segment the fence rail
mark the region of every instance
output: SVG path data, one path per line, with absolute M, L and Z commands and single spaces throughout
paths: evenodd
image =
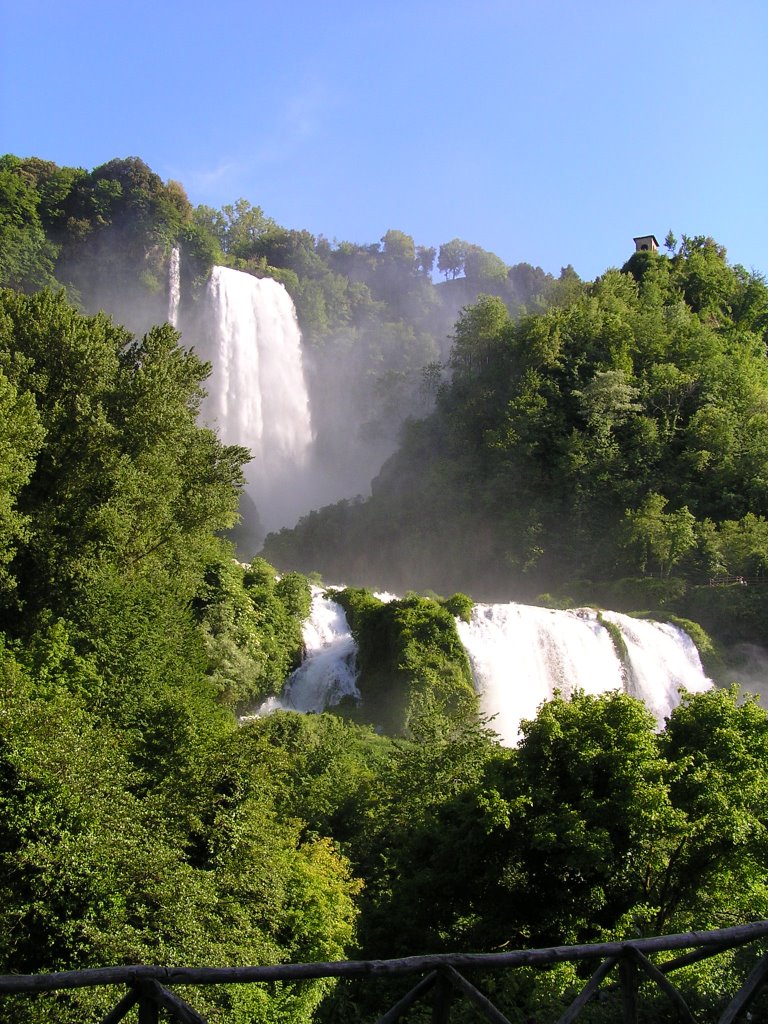
M 265 983 L 333 978 L 365 978 L 407 975 L 423 975 L 413 988 L 379 1018 L 378 1024 L 393 1024 L 423 998 L 431 994 L 435 1024 L 442 1024 L 449 1019 L 451 997 L 457 995 L 469 1001 L 491 1024 L 510 1024 L 504 1014 L 463 975 L 465 971 L 514 969 L 525 966 L 542 967 L 558 963 L 597 960 L 599 964 L 578 995 L 558 1018 L 556 1024 L 573 1024 L 612 972 L 618 972 L 624 1024 L 637 1024 L 639 1017 L 639 988 L 642 981 L 651 981 L 667 996 L 682 1021 L 699 1024 L 681 994 L 667 976 L 675 970 L 732 949 L 768 939 L 768 921 L 761 921 L 733 928 L 615 942 L 531 949 L 485 954 L 435 954 L 394 959 L 218 968 L 167 967 L 138 965 L 31 975 L 0 975 L 0 1019 L 3 996 L 109 986 L 127 986 L 127 991 L 99 1024 L 117 1024 L 135 1009 L 139 1024 L 157 1024 L 161 1007 L 172 1020 L 187 1024 L 207 1024 L 201 1014 L 168 987 Z M 758 958 L 752 971 L 720 1015 L 717 1024 L 730 1024 L 743 1019 L 754 999 L 768 983 L 768 952 Z M 659 964 L 651 961 L 649 955 L 684 950 L 689 951 Z

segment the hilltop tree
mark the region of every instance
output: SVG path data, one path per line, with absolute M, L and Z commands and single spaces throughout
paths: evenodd
M 433 247 L 416 246 L 416 258 L 419 268 L 424 275 L 431 277 L 434 268 L 437 250 Z
M 413 238 L 402 231 L 391 229 L 385 233 L 381 240 L 385 257 L 410 269 L 415 262 L 416 256 L 415 244 Z
M 438 270 L 448 278 L 455 279 L 463 272 L 467 249 L 467 243 L 455 237 L 452 241 L 440 245 L 438 256 Z
M 464 257 L 464 270 L 466 278 L 471 281 L 506 281 L 508 273 L 508 269 L 505 263 L 498 256 L 475 245 L 467 245 Z

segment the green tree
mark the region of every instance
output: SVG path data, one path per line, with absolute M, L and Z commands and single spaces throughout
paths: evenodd
M 425 276 L 431 277 L 434 267 L 437 251 L 434 247 L 416 246 L 416 260 L 420 270 Z
M 453 281 L 463 272 L 468 243 L 457 238 L 440 246 L 438 254 L 438 270 L 445 275 L 446 279 L 450 276 Z
M 408 269 L 412 268 L 416 259 L 416 250 L 413 238 L 402 231 L 391 229 L 385 233 L 381 240 L 385 257 L 402 265 Z
M 570 263 L 562 268 L 558 277 L 555 281 L 551 282 L 547 290 L 545 298 L 548 305 L 560 306 L 564 307 L 580 297 L 584 292 L 584 284 Z
M 402 939 L 398 950 L 521 947 L 584 941 L 648 931 L 685 818 L 673 805 L 668 790 L 670 767 L 658 751 L 652 718 L 640 702 L 617 692 L 596 697 L 578 694 L 568 701 L 558 698 L 542 706 L 535 720 L 523 724 L 523 739 L 517 752 L 483 745 L 481 734 L 464 732 L 448 744 L 436 740 L 403 754 L 398 792 L 410 793 L 410 777 L 419 778 L 419 764 L 426 772 L 415 810 L 406 801 L 402 817 L 410 822 L 405 836 L 393 830 L 392 890 L 388 910 Z M 447 788 L 430 783 L 432 775 L 449 782 Z
M 527 263 L 519 263 L 509 267 L 508 276 L 518 302 L 527 306 L 532 306 L 543 300 L 544 296 L 552 282 L 551 275 L 545 273 L 541 267 L 535 267 Z
M 606 437 L 614 427 L 623 422 L 642 407 L 637 401 L 639 390 L 631 384 L 622 370 L 607 370 L 597 372 L 582 391 L 574 391 L 574 395 L 580 400 L 587 421 L 596 434 L 601 437 Z
M 474 918 L 468 908 L 479 876 L 484 875 L 485 832 L 488 823 L 478 811 L 473 797 L 482 789 L 491 764 L 509 756 L 495 744 L 492 729 L 478 719 L 459 716 L 451 719 L 436 709 L 421 716 L 419 732 L 410 741 L 396 740 L 389 757 L 380 767 L 376 783 L 378 799 L 369 812 L 366 830 L 352 849 L 359 850 L 366 884 L 362 897 L 360 929 L 364 956 L 406 955 L 425 950 L 457 950 L 466 942 L 477 943 L 477 936 L 467 937 Z
M 674 806 L 686 814 L 687 827 L 670 860 L 661 903 L 659 925 L 668 928 L 686 927 L 692 919 L 698 927 L 717 927 L 734 920 L 764 917 L 768 898 L 764 869 L 768 820 L 766 757 L 768 738 L 768 717 L 754 696 L 741 697 L 736 688 L 684 696 L 681 705 L 673 712 L 661 737 L 661 750 L 676 769 L 669 789 Z
M 470 374 L 488 366 L 492 359 L 494 352 L 502 342 L 511 323 L 509 312 L 501 299 L 495 296 L 481 295 L 475 305 L 463 309 L 454 331 L 454 342 L 451 354 L 451 365 L 455 372 Z
M 351 628 L 358 642 L 359 688 L 363 697 L 360 712 L 366 720 L 394 735 L 414 735 L 422 729 L 422 720 L 444 715 L 451 721 L 457 716 L 473 718 L 477 713 L 477 702 L 466 654 L 458 636 L 453 615 L 436 601 L 413 595 L 397 601 L 381 602 L 368 591 L 349 588 L 335 595 L 347 612 Z
M 276 809 L 281 817 L 303 821 L 311 833 L 333 837 L 353 862 L 357 873 L 370 870 L 377 854 L 373 849 L 372 830 L 376 826 L 382 799 L 382 778 L 393 752 L 393 741 L 369 727 L 354 724 L 335 713 L 308 715 L 282 711 L 248 721 L 230 738 L 229 745 L 233 761 L 243 773 L 263 772 L 267 766 Z
M 0 592 L 7 601 L 9 593 L 15 586 L 15 581 L 5 568 L 14 556 L 17 544 L 27 539 L 25 526 L 29 520 L 17 509 L 17 497 L 20 489 L 27 484 L 34 468 L 36 458 L 44 438 L 44 431 L 32 396 L 27 392 L 20 392 L 0 371 Z
M 668 861 L 677 843 L 682 822 L 668 795 L 668 766 L 657 750 L 653 719 L 641 703 L 618 692 L 596 697 L 577 693 L 569 702 L 559 698 L 543 706 L 533 722 L 524 723 L 518 761 L 523 810 L 520 818 L 510 814 L 510 831 L 519 829 L 518 868 L 509 872 L 516 882 L 506 899 L 523 898 L 527 908 L 526 916 L 533 926 L 535 942 L 558 933 L 575 941 L 616 933 L 627 927 L 648 930 L 647 909 L 657 904 Z
M 300 662 L 303 642 L 301 628 L 310 611 L 310 589 L 306 579 L 296 573 L 288 573 L 278 579 L 274 569 L 261 559 L 255 559 L 247 569 L 231 560 L 227 552 L 214 551 L 206 566 L 205 575 L 194 600 L 195 616 L 203 631 L 208 659 L 208 674 L 223 700 L 231 706 L 254 701 L 278 692 L 289 674 Z
M 768 571 L 768 519 L 749 513 L 739 521 L 727 520 L 720 524 L 715 543 L 719 555 L 722 560 L 715 570 L 746 577 L 763 577 Z
M 392 589 L 408 586 L 395 567 L 407 563 L 420 584 L 440 590 L 490 588 L 528 600 L 571 575 L 582 580 L 606 580 L 652 568 L 670 581 L 676 573 L 710 573 L 702 523 L 741 522 L 746 515 L 763 516 L 765 501 L 768 379 L 763 351 L 768 292 L 759 277 L 728 266 L 723 252 L 705 240 L 690 240 L 673 259 L 654 253 L 635 254 L 622 271 L 610 270 L 589 285 L 566 267 L 533 312 L 514 322 L 503 305 L 514 285 L 512 274 L 494 296 L 463 308 L 455 328 L 450 378 L 435 388 L 435 411 L 425 424 L 405 430 L 401 448 L 380 476 L 370 503 L 344 511 L 346 545 L 361 545 L 343 556 L 305 552 L 295 565 L 309 569 L 321 564 L 330 576 L 364 564 Z M 581 599 L 612 601 L 608 588 L 594 583 Z M 439 293 L 456 297 L 467 284 L 448 281 Z M 668 505 L 660 509 L 643 508 L 650 495 L 664 495 Z M 316 516 L 311 525 L 317 536 L 329 537 Z M 651 537 L 649 514 L 655 523 L 655 552 L 646 543 Z M 466 552 L 466 536 L 477 538 L 471 559 Z M 645 519 L 645 540 L 631 529 Z
M 464 257 L 464 270 L 466 278 L 472 281 L 485 282 L 494 280 L 501 281 L 507 281 L 508 270 L 507 266 L 498 256 L 475 245 L 467 245 Z
M 637 510 L 628 509 L 625 515 L 627 530 L 627 543 L 636 547 L 640 552 L 640 567 L 644 572 L 651 558 L 655 563 L 661 576 L 669 575 L 672 569 L 696 543 L 696 537 L 694 529 L 695 519 L 686 506 L 667 514 L 664 510 L 668 503 L 665 497 L 657 493 L 649 493 Z
M 691 237 L 683 235 L 679 250 L 672 263 L 672 281 L 681 288 L 687 304 L 697 313 L 716 319 L 727 316 L 730 311 L 730 301 L 734 291 L 734 277 L 726 262 L 726 250 L 710 237 L 700 236 Z
M 30 519 L 30 540 L 18 554 L 19 566 L 35 567 L 31 575 L 25 570 L 26 600 L 69 604 L 90 558 L 107 556 L 129 573 L 149 557 L 170 563 L 183 556 L 184 547 L 235 521 L 243 450 L 222 447 L 211 432 L 197 426 L 196 416 L 208 367 L 178 347 L 178 335 L 169 327 L 155 329 L 138 342 L 103 316 L 82 317 L 60 296 L 42 293 L 31 298 L 8 292 L 2 295 L 4 361 L 16 387 L 29 389 L 47 437 L 28 482 L 18 497 L 18 509 Z
M 54 272 L 57 249 L 46 236 L 39 213 L 40 198 L 29 175 L 25 174 L 22 163 L 17 157 L 5 156 L 0 159 L 0 287 L 10 287 L 30 291 L 55 283 Z
M 224 247 L 225 251 L 234 255 L 246 258 L 250 255 L 252 247 L 257 243 L 261 236 L 272 224 L 271 219 L 266 217 L 260 207 L 254 206 L 243 198 L 239 198 L 234 204 L 225 205 L 222 209 L 225 224 Z
M 41 223 L 49 240 L 58 246 L 65 240 L 68 232 L 69 202 L 76 185 L 85 177 L 87 172 L 81 168 L 61 167 L 52 162 L 32 157 L 19 161 L 16 165 L 20 174 L 27 180 L 33 183 L 39 199 L 38 211 Z

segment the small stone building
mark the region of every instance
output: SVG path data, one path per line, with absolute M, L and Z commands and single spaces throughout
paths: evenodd
M 659 245 L 654 235 L 646 235 L 633 238 L 636 247 L 636 251 L 658 251 Z

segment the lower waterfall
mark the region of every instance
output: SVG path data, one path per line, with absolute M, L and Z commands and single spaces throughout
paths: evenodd
M 520 739 L 520 721 L 534 718 L 540 705 L 559 692 L 567 698 L 577 689 L 593 694 L 621 689 L 644 702 L 662 729 L 666 718 L 680 701 L 679 689 L 700 693 L 713 685 L 704 673 L 695 644 L 683 630 L 675 626 L 587 608 L 561 611 L 510 603 L 474 605 L 469 623 L 456 619 L 458 632 L 469 659 L 481 708 L 503 745 L 514 746 Z M 256 714 L 262 715 L 277 710 L 320 712 L 347 697 L 360 701 L 356 680 L 356 647 L 342 607 L 314 586 L 311 614 L 304 626 L 305 660 L 287 681 L 280 697 L 267 700 Z M 620 654 L 612 633 L 614 629 L 623 649 Z
M 475 605 L 469 623 L 457 620 L 459 634 L 469 657 L 483 712 L 494 719 L 491 724 L 505 745 L 513 745 L 519 741 L 521 720 L 534 718 L 538 707 L 558 691 L 567 698 L 577 689 L 594 694 L 620 689 L 642 700 L 654 716 L 659 729 L 680 699 L 679 688 L 698 693 L 711 687 L 711 682 L 704 674 L 697 649 L 685 631 L 668 624 L 642 620 L 611 612 L 598 613 L 591 609 L 553 610 L 510 603 L 498 605 Z M 599 618 L 616 628 L 625 650 L 619 653 L 610 632 Z
M 337 704 L 346 697 L 359 701 L 360 694 L 356 684 L 356 660 L 357 648 L 342 606 L 325 596 L 323 588 L 313 587 L 310 615 L 303 625 L 304 660 L 288 679 L 280 696 L 269 698 L 256 713 L 262 715 L 278 710 L 293 710 L 306 713 L 322 711 Z
M 705 676 L 697 648 L 685 631 L 671 624 L 639 619 L 612 612 L 603 612 L 603 619 L 618 626 L 626 651 L 627 675 L 624 688 L 629 694 L 642 700 L 654 715 L 660 728 L 664 726 L 664 720 L 679 702 L 679 689 L 697 693 L 712 687 L 711 681 Z

